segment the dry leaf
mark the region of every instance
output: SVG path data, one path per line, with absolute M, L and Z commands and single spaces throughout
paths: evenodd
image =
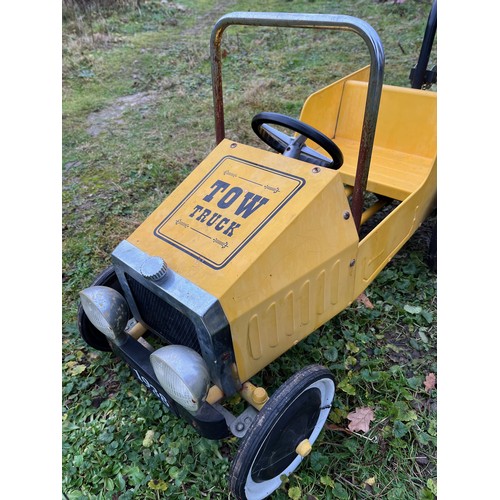
M 358 431 L 364 432 L 368 432 L 370 424 L 370 422 L 374 420 L 374 413 L 371 407 L 363 407 L 361 408 L 356 408 L 355 412 L 348 413 L 347 418 L 351 421 L 347 427 L 353 432 Z
M 144 447 L 151 447 L 153 443 L 154 434 L 155 434 L 153 430 L 148 430 L 142 443 Z
M 431 372 L 426 377 L 425 382 L 424 380 L 424 385 L 426 392 L 428 392 L 436 387 L 436 376 L 435 374 Z
M 364 292 L 358 296 L 357 301 L 358 302 L 362 304 L 369 309 L 374 309 L 374 306 L 365 294 Z

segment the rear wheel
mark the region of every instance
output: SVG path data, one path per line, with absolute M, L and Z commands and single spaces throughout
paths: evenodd
M 80 302 L 78 310 L 78 326 L 79 332 L 83 340 L 90 346 L 95 349 L 106 352 L 111 351 L 110 345 L 105 335 L 95 328 L 86 315 Z M 123 291 L 113 267 L 112 265 L 103 271 L 94 281 L 91 286 L 106 286 L 114 289 L 123 294 Z
M 230 488 L 237 499 L 256 500 L 264 499 L 281 486 L 283 475 L 289 476 L 297 469 L 304 457 L 297 452 L 297 447 L 306 440 L 312 445 L 320 433 L 329 414 L 335 391 L 333 377 L 330 371 L 320 365 L 311 365 L 299 371 L 284 383 L 271 397 L 257 416 L 243 439 L 232 466 L 230 474 Z

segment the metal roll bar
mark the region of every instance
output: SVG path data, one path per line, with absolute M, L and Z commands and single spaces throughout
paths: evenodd
M 327 29 L 331 29 L 356 32 L 365 42 L 371 56 L 370 73 L 360 144 L 351 208 L 355 225 L 359 228 L 363 206 L 363 200 L 368 177 L 383 82 L 384 65 L 385 59 L 383 46 L 377 33 L 369 24 L 357 18 L 343 15 L 255 12 L 234 12 L 221 17 L 213 27 L 210 42 L 210 53 L 212 72 L 212 81 L 215 121 L 216 143 L 220 143 L 225 136 L 223 94 L 222 90 L 221 45 L 222 35 L 225 29 L 231 25 Z

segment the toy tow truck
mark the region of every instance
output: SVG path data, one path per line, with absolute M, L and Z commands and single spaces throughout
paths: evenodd
M 433 210 L 436 203 L 436 92 L 383 85 L 384 51 L 378 35 L 368 23 L 353 17 L 337 15 L 235 12 L 222 17 L 213 28 L 211 39 L 212 80 L 215 109 L 216 147 L 158 208 L 112 252 L 112 266 L 104 271 L 90 287 L 80 292 L 79 331 L 84 340 L 95 349 L 114 352 L 128 364 L 134 374 L 170 411 L 192 425 L 200 435 L 214 440 L 234 435 L 242 439 L 230 472 L 230 488 L 236 499 L 265 499 L 282 484 L 282 475 L 290 475 L 308 455 L 329 414 L 336 388 L 330 370 L 318 365 L 304 366 L 270 396 L 264 387 L 254 387 L 250 378 L 353 302 L 360 295 Z M 371 64 L 310 95 L 304 105 L 299 120 L 265 110 L 253 118 L 251 126 L 263 142 L 280 154 L 239 143 L 225 138 L 221 62 L 221 41 L 224 30 L 233 25 L 345 30 L 361 36 L 370 52 Z M 237 416 L 224 407 L 224 401 L 238 393 L 249 405 Z M 377 216 L 381 219 L 363 235 L 363 225 Z M 162 346 L 154 349 L 143 336 L 154 336 Z

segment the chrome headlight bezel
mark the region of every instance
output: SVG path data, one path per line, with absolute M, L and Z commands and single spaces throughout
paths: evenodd
M 105 335 L 109 340 L 115 343 L 119 343 L 126 337 L 125 330 L 129 317 L 129 307 L 124 297 L 117 291 L 112 288 L 104 286 L 92 286 L 83 290 L 79 293 L 82 307 L 89 320 L 95 328 Z
M 210 377 L 208 368 L 203 358 L 195 351 L 188 347 L 180 345 L 169 345 L 156 350 L 150 356 L 150 361 L 156 376 L 161 386 L 170 397 L 189 412 L 194 413 L 199 409 L 205 400 L 210 386 Z

